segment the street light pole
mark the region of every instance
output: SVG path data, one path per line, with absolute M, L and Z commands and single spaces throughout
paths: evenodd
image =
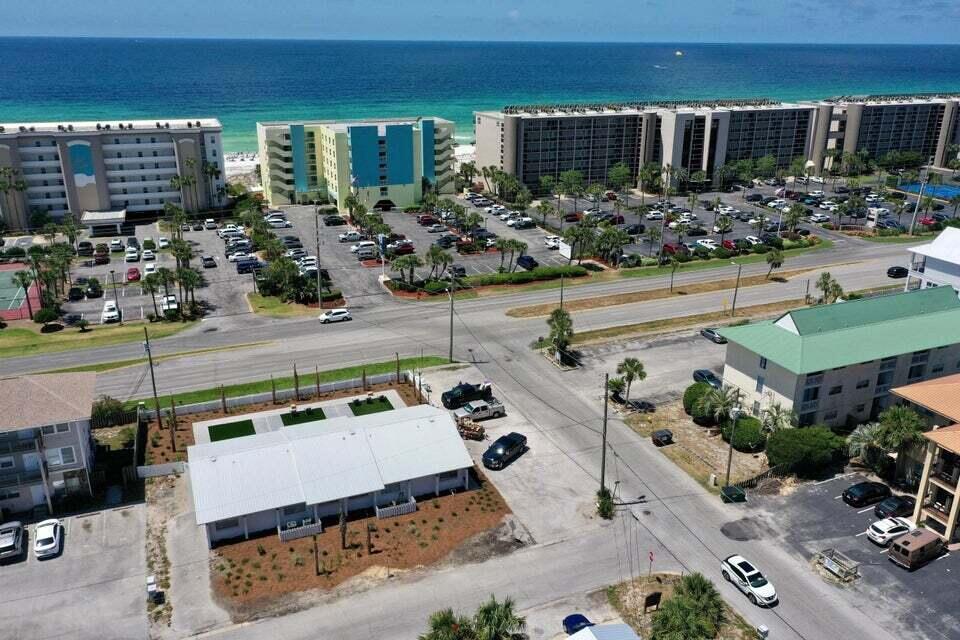
M 735 291 L 733 297 L 731 312 L 731 317 L 735 316 L 735 311 L 740 279 L 741 278 L 742 264 L 740 263 L 731 263 L 737 265 L 738 271 L 735 286 Z
M 915 224 L 920 204 L 923 197 L 923 193 L 929 177 L 925 175 L 921 180 L 920 187 L 912 217 L 909 231 L 909 235 L 912 236 L 914 232 Z
M 448 361 L 453 362 L 454 329 L 454 292 L 456 281 L 454 277 L 451 281 L 451 285 L 448 290 L 450 305 L 449 332 L 449 338 Z
M 561 271 L 560 282 L 560 304 L 559 306 L 560 310 L 563 310 L 564 294 L 564 272 Z
M 158 428 L 162 430 L 162 421 L 160 408 L 155 381 L 154 370 L 152 355 L 147 328 L 144 326 L 144 349 L 148 358 L 148 362 L 150 371 L 152 388 L 155 405 L 155 409 Z M 176 444 L 172 440 L 172 445 L 175 451 L 176 449 Z
M 315 205 L 315 228 L 316 244 L 317 266 L 317 285 L 318 305 L 318 309 L 322 310 L 322 297 L 321 274 L 320 251 L 319 218 L 320 205 Z
M 725 481 L 724 487 L 729 486 L 732 462 L 733 444 L 737 421 L 741 412 L 741 408 L 740 405 L 736 405 L 730 412 L 731 426 L 731 432 L 729 440 L 728 457 Z
M 119 317 L 119 322 L 122 326 L 123 322 L 123 314 L 122 310 L 120 306 L 115 278 L 115 271 L 111 269 L 109 273 L 110 273 L 111 282 L 114 294 L 114 298 L 115 304 L 117 308 Z
M 608 402 L 608 393 L 609 373 L 605 373 L 603 393 L 604 405 L 602 432 L 601 466 L 600 477 L 600 495 L 602 496 L 605 491 L 605 477 L 606 455 L 607 428 Z

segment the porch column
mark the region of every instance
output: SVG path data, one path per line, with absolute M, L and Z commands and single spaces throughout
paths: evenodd
M 281 528 L 280 511 L 280 509 L 275 509 L 275 519 L 278 530 Z
M 951 504 L 947 523 L 945 531 L 946 535 L 946 542 L 948 543 L 952 542 L 954 530 L 956 526 L 958 513 L 958 507 L 960 507 L 960 496 L 954 494 L 951 498 Z
M 373 500 L 373 504 L 375 508 L 378 506 L 379 492 L 380 494 L 379 490 L 374 490 L 372 493 Z
M 463 487 L 465 491 L 469 489 L 469 469 L 463 469 L 459 471 L 463 477 Z
M 436 474 L 435 477 L 435 496 L 439 497 L 440 487 L 440 474 Z
M 35 450 L 38 455 L 38 464 L 41 475 L 44 494 L 50 515 L 53 515 L 52 501 L 49 489 L 47 472 L 46 467 L 46 459 L 45 452 L 42 452 L 40 448 L 39 440 L 34 440 Z
M 245 539 L 249 540 L 248 524 L 246 515 L 242 516 L 241 517 L 242 522 L 243 526 L 244 534 Z
M 932 462 L 936 451 L 936 445 L 932 442 L 928 442 L 926 449 L 924 464 L 912 520 L 915 524 L 919 525 L 921 512 L 929 489 L 929 478 L 932 466 Z
M 409 500 L 410 497 L 412 497 L 412 481 L 408 480 L 406 484 L 406 489 L 407 499 Z
M 314 522 L 317 523 L 319 522 L 318 508 L 318 504 L 314 504 L 313 507 L 313 514 Z

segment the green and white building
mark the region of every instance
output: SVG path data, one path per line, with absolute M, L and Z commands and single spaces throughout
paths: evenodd
M 439 118 L 421 117 L 412 119 L 388 119 L 364 121 L 318 121 L 257 123 L 257 129 L 261 176 L 265 196 L 272 206 L 330 200 L 344 211 L 346 197 L 352 192 L 369 210 L 411 206 L 420 203 L 425 189 L 433 189 L 442 194 L 453 194 L 454 188 L 453 122 Z
M 728 340 L 723 378 L 724 384 L 739 388 L 744 394 L 744 409 L 755 415 L 774 404 L 794 410 L 803 424 L 858 424 L 874 418 L 894 401 L 889 389 L 960 371 L 960 300 L 955 290 L 949 287 L 938 287 L 793 310 L 774 320 L 721 329 L 720 333 Z

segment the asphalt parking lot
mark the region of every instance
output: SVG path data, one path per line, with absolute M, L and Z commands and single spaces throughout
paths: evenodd
M 145 294 L 137 281 L 127 282 L 127 270 L 134 267 L 140 270 L 142 279 L 148 262 L 174 271 L 175 260 L 168 250 L 155 250 L 156 259 L 151 261 L 125 262 L 123 252 L 112 252 L 110 264 L 83 266 L 89 258 L 79 258 L 71 272 L 72 279 L 96 277 L 104 289 L 104 297 L 64 303 L 64 313 L 79 313 L 92 324 L 99 322 L 104 302 L 116 298 L 126 320 L 139 320 L 155 312 L 151 295 Z M 224 244 L 214 229 L 200 231 L 184 231 L 184 238 L 192 246 L 195 256 L 191 262 L 204 279 L 204 284 L 195 292 L 198 302 L 202 299 L 207 307 L 207 317 L 245 313 L 248 309 L 244 295 L 253 290 L 252 276 L 239 275 L 224 255 Z M 156 243 L 161 236 L 171 238 L 170 232 L 160 232 L 157 223 L 136 225 L 135 232 L 142 248 L 144 239 L 152 238 Z M 217 262 L 217 268 L 204 268 L 200 266 L 200 256 L 211 255 Z M 94 244 L 103 243 L 109 244 L 114 237 L 90 238 Z M 111 269 L 116 287 L 116 295 L 111 282 Z M 169 291 L 177 296 L 175 283 Z M 116 236 L 126 245 L 126 236 Z
M 878 519 L 873 512 L 874 506 L 856 508 L 845 504 L 839 496 L 845 488 L 868 478 L 855 474 L 848 474 L 833 479 L 804 485 L 788 496 L 750 496 L 747 505 L 747 517 L 724 526 L 724 533 L 734 539 L 773 535 L 779 536 L 789 549 L 809 560 L 819 550 L 834 548 L 860 563 L 860 577 L 851 587 L 860 597 L 869 599 L 875 606 L 882 603 L 902 618 L 904 628 L 917 629 L 918 638 L 960 638 L 960 611 L 957 607 L 955 572 L 960 571 L 960 554 L 948 553 L 910 573 L 887 559 L 886 549 L 874 544 L 864 535 L 867 527 Z
M 79 639 L 94 638 L 143 638 L 147 636 L 144 565 L 145 506 L 141 504 L 63 519 L 65 530 L 63 552 L 57 556 L 39 562 L 30 550 L 23 558 L 0 566 L 0 635 L 21 640 L 38 640 L 52 638 Z M 32 544 L 34 526 L 29 525 L 28 543 Z

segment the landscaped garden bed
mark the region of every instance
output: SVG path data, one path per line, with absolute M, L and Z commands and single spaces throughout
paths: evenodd
M 211 442 L 215 442 L 230 439 L 252 435 L 256 432 L 252 420 L 247 419 L 234 422 L 211 425 L 208 429 Z
M 309 537 L 284 543 L 272 532 L 257 538 L 227 543 L 215 548 L 211 562 L 211 580 L 216 597 L 238 618 L 255 617 L 257 610 L 287 603 L 282 597 L 292 593 L 312 589 L 330 589 L 360 574 L 372 579 L 385 578 L 392 574 L 435 563 L 475 536 L 497 526 L 509 511 L 503 499 L 492 485 L 477 473 L 470 486 L 481 485 L 478 489 L 444 494 L 437 498 L 422 497 L 417 511 L 407 515 L 378 520 L 371 512 L 352 514 L 347 524 L 347 549 L 341 548 L 341 534 L 335 518 L 324 522 L 325 530 L 315 538 L 319 556 L 314 554 L 314 539 Z M 367 526 L 372 524 L 369 541 L 373 548 L 368 547 Z
M 386 397 L 381 395 L 377 397 L 369 396 L 365 399 L 357 399 L 350 402 L 349 406 L 354 416 L 361 416 L 391 410 L 394 408 L 390 402 Z
M 326 415 L 321 407 L 307 407 L 309 408 L 293 410 L 291 412 L 281 414 L 281 421 L 284 426 L 292 426 L 316 421 L 325 419 Z

